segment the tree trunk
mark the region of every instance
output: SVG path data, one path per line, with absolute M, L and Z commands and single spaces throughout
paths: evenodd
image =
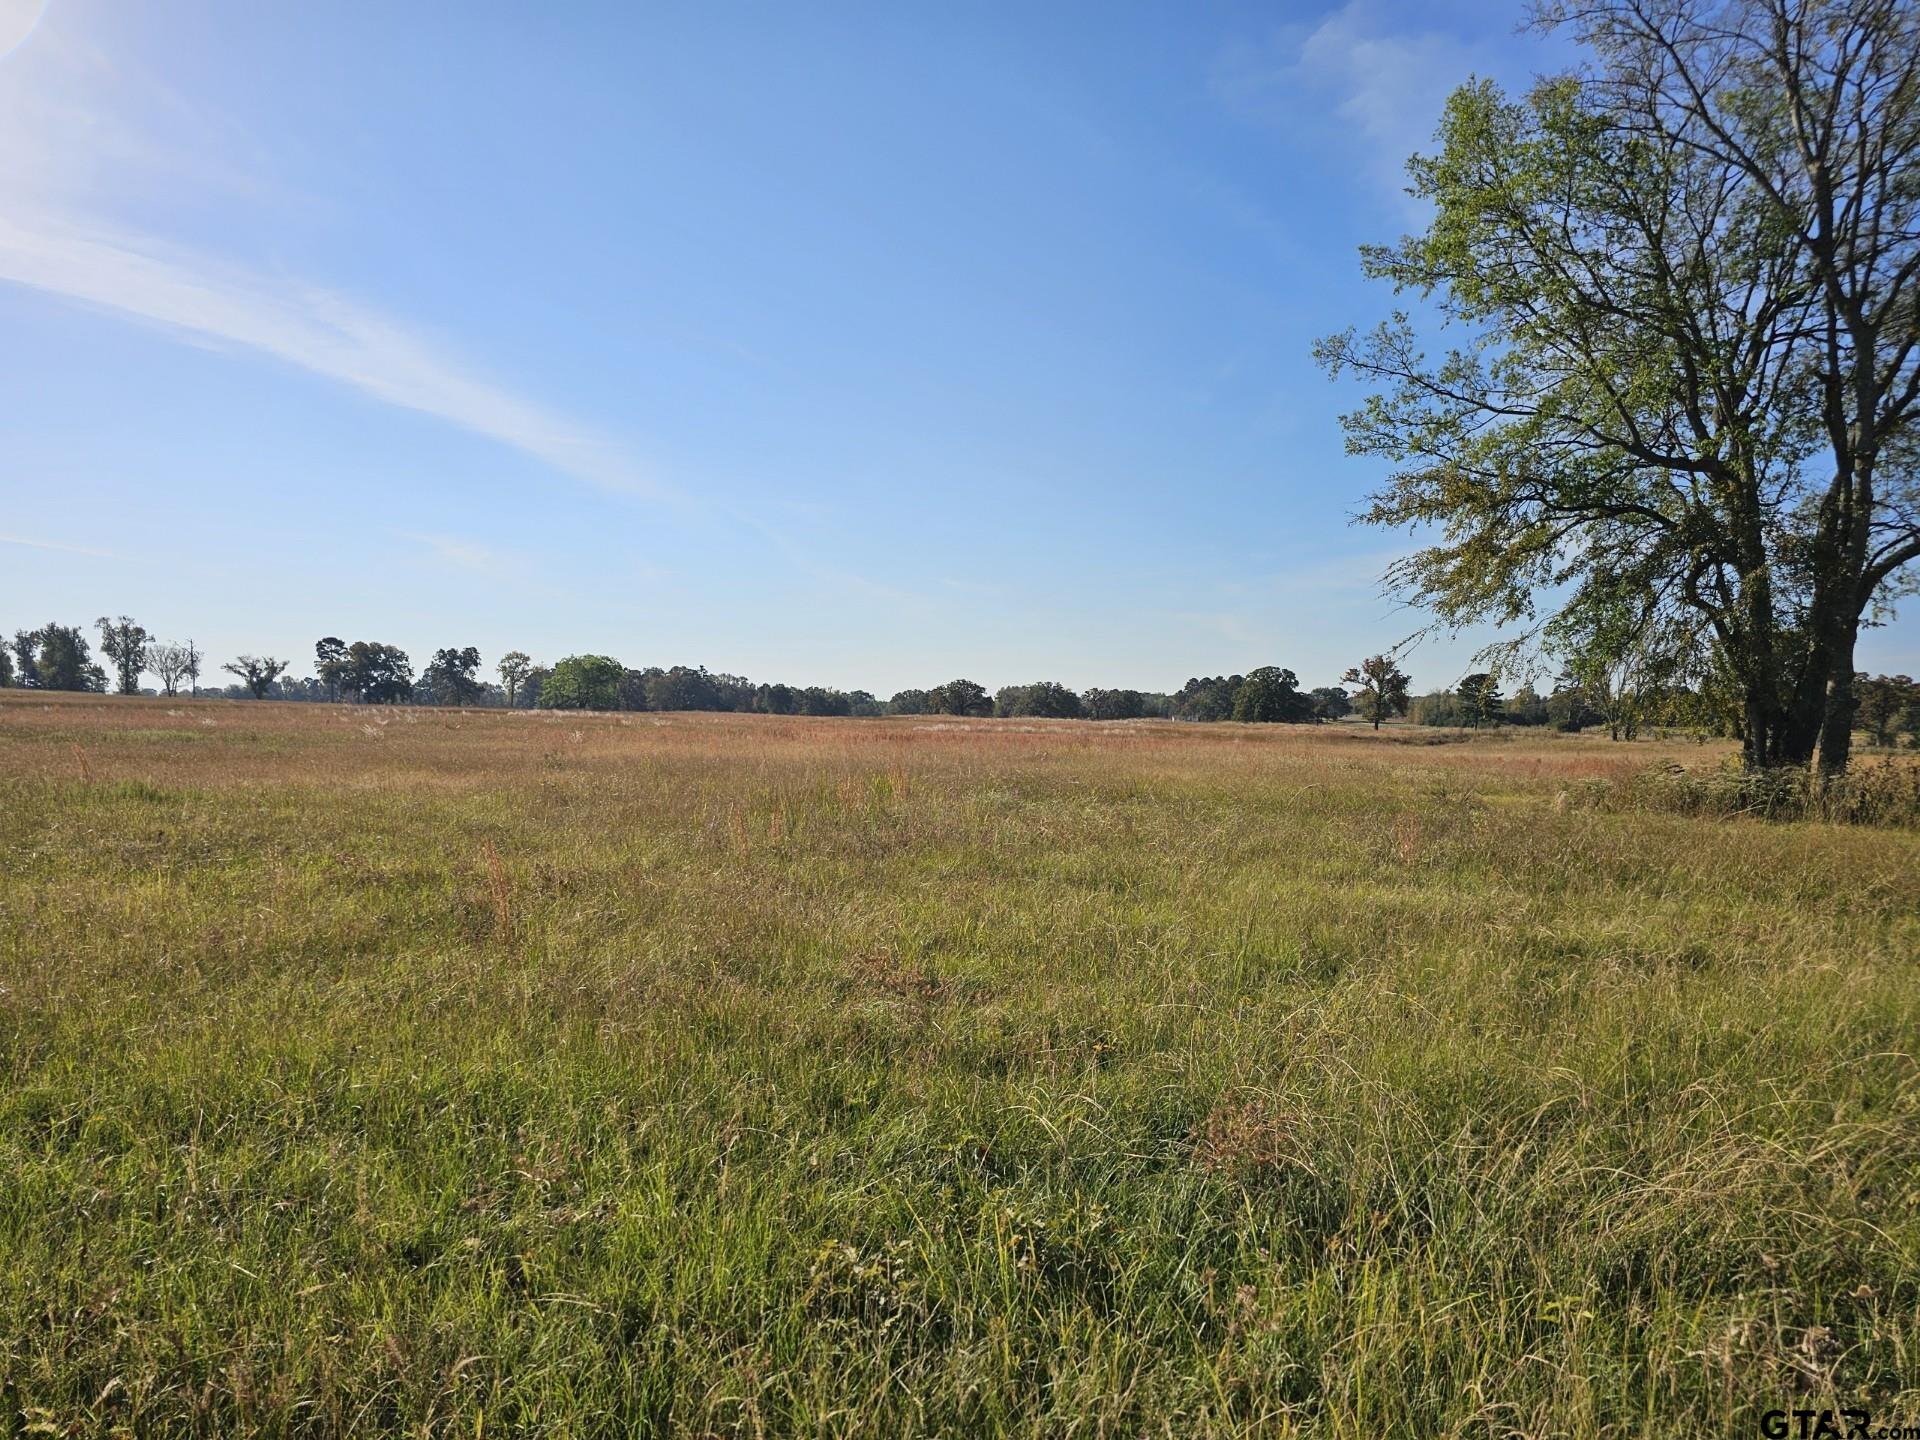
M 1745 704 L 1745 722 L 1743 740 L 1743 762 L 1749 770 L 1764 769 L 1779 762 L 1780 724 L 1771 696 L 1756 692 L 1756 687 L 1749 686 Z
M 1843 773 L 1849 762 L 1857 702 L 1854 686 L 1854 653 L 1857 631 L 1857 621 L 1846 629 L 1829 657 L 1829 670 L 1823 693 L 1824 701 L 1813 763 L 1818 778 L 1824 782 Z
M 1806 621 L 1806 637 L 1781 726 L 1782 733 L 1773 764 L 1808 766 L 1822 783 L 1843 772 L 1848 762 L 1857 703 L 1854 688 L 1854 656 L 1861 609 L 1851 598 L 1859 592 L 1858 566 L 1852 543 L 1835 543 L 1827 555 L 1816 555 L 1815 589 Z
M 1771 582 L 1756 490 L 1749 484 L 1743 489 L 1737 522 L 1738 556 L 1741 569 L 1740 615 L 1734 632 L 1740 640 L 1732 657 L 1743 686 L 1747 733 L 1743 748 L 1743 761 L 1750 770 L 1782 764 L 1782 733 L 1787 723 L 1781 679 Z

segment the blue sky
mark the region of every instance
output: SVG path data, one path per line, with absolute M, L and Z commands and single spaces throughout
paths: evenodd
M 1314 337 L 1380 315 L 1392 298 L 1359 283 L 1355 248 L 1417 224 L 1398 166 L 1426 138 L 1446 91 L 1474 71 L 1519 84 L 1560 60 L 1501 6 L 871 5 L 368 3 L 0 3 L 0 427 L 0 628 L 121 613 L 213 653 L 289 655 L 304 674 L 320 634 L 397 642 L 420 663 L 443 644 L 555 657 L 582 651 L 886 692 L 954 677 L 1175 688 L 1188 676 L 1284 663 L 1315 685 L 1420 625 L 1376 584 L 1405 538 L 1348 524 L 1377 469 L 1344 456 L 1335 415 L 1355 397 L 1311 366 Z M 1862 641 L 1865 668 L 1920 671 L 1920 626 L 1909 618 Z M 1423 689 L 1466 669 L 1475 638 L 1423 644 L 1407 664 Z

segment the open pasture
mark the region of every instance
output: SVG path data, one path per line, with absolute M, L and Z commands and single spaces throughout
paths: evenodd
M 1913 831 L 1697 818 L 1596 803 L 1656 757 L 1711 764 L 1714 747 L 1278 727 L 465 712 L 6 694 L 0 724 L 0 1433 L 365 1435 L 1757 1435 L 1762 1411 L 1813 1403 L 1920 1421 L 1920 844 Z

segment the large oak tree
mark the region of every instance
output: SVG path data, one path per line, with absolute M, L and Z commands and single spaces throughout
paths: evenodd
M 1494 620 L 1587 654 L 1655 645 L 1679 668 L 1724 671 L 1734 682 L 1748 763 L 1845 768 L 1855 711 L 1853 650 L 1859 629 L 1910 585 L 1920 546 L 1915 420 L 1920 394 L 1920 11 L 1900 0 L 1604 0 L 1541 11 L 1542 24 L 1571 27 L 1593 58 L 1580 73 L 1544 81 L 1518 101 L 1481 81 L 1458 90 L 1445 109 L 1437 154 L 1410 162 L 1414 191 L 1434 205 L 1426 232 L 1363 252 L 1367 274 L 1424 297 L 1457 340 L 1430 357 L 1404 313 L 1364 337 L 1350 332 L 1321 343 L 1323 361 L 1371 381 L 1373 394 L 1347 421 L 1350 449 L 1397 463 L 1364 518 L 1420 531 L 1427 541 L 1392 576 L 1449 624 Z

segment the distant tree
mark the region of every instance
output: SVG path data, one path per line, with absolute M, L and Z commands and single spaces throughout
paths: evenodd
M 273 658 L 242 655 L 235 661 L 223 665 L 222 670 L 237 676 L 255 699 L 264 699 L 274 682 L 287 669 L 287 662 Z
M 13 643 L 19 674 L 18 683 L 28 688 L 99 693 L 106 691 L 106 676 L 101 667 L 92 661 L 89 644 L 80 628 L 50 622 L 36 630 L 16 632 Z
M 1618 614 L 1604 611 L 1595 614 L 1575 605 L 1548 627 L 1551 649 L 1565 660 L 1567 673 L 1582 687 L 1589 703 L 1600 713 L 1614 740 L 1634 740 L 1642 726 L 1659 714 L 1666 696 L 1684 682 L 1689 673 L 1704 676 L 1703 660 L 1710 660 L 1712 652 L 1665 640 L 1657 626 L 1623 622 Z
M 1518 726 L 1539 726 L 1548 722 L 1547 702 L 1538 695 L 1530 684 L 1524 684 L 1507 703 L 1504 714 L 1508 722 Z
M 993 709 L 995 714 L 1004 717 L 1060 718 L 1078 718 L 1083 714 L 1079 696 L 1057 682 L 1041 681 L 1029 685 L 1003 687 L 995 696 Z
M 1105 721 L 1140 718 L 1145 712 L 1145 701 L 1140 691 L 1128 689 L 1091 688 L 1081 695 L 1082 712 L 1090 719 Z
M 1352 713 L 1354 708 L 1353 702 L 1344 689 L 1338 686 L 1317 687 L 1308 693 L 1314 719 L 1324 721 L 1339 720 Z
M 1869 676 L 1863 673 L 1856 677 L 1855 689 L 1858 700 L 1858 720 L 1876 746 L 1886 747 L 1892 743 L 1902 712 L 1911 704 L 1920 700 L 1920 687 L 1909 676 Z
M 992 714 L 992 701 L 984 687 L 970 680 L 955 679 L 927 693 L 929 712 L 949 715 L 982 717 Z
M 12 657 L 8 649 L 4 645 L 0 645 L 0 688 L 8 688 L 13 685 L 14 677 L 14 669 Z
M 154 642 L 147 647 L 146 668 L 156 674 L 161 684 L 162 694 L 174 697 L 181 681 L 187 677 L 192 661 L 190 647 L 174 642 Z
M 1562 731 L 1577 732 L 1589 726 L 1605 722 L 1605 715 L 1591 704 L 1583 687 L 1571 681 L 1571 677 L 1563 676 L 1544 702 L 1546 722 Z
M 1458 695 L 1451 691 L 1437 690 L 1412 698 L 1408 716 L 1415 725 L 1435 727 L 1464 726 L 1470 722 Z
M 190 695 L 197 695 L 198 680 L 202 672 L 201 668 L 203 656 L 197 649 L 196 642 L 190 638 L 186 643 L 187 655 L 187 666 L 184 674 L 189 683 Z
M 756 686 L 746 677 L 720 672 L 707 674 L 707 678 L 710 686 L 711 708 L 722 711 L 739 713 L 752 711 Z
M 644 711 L 649 708 L 648 685 L 653 678 L 663 673 L 657 666 L 646 669 L 627 668 L 623 670 L 615 708 L 625 711 Z
M 729 708 L 724 701 L 722 687 L 705 668 L 675 665 L 667 670 L 649 670 L 646 686 L 647 709 L 657 711 L 713 711 Z
M 1916 697 L 1905 705 L 1896 720 L 1896 730 L 1908 737 L 1910 744 L 1920 748 L 1920 697 Z
M 523 680 L 520 689 L 520 699 L 525 708 L 540 708 L 543 689 L 552 672 L 552 668 L 536 664 Z
M 139 678 L 145 666 L 146 649 L 151 637 L 147 630 L 124 615 L 115 621 L 103 616 L 95 622 L 100 634 L 101 650 L 113 664 L 121 695 L 139 694 Z
M 1039 681 L 1029 687 L 1028 702 L 1033 714 L 1042 718 L 1078 719 L 1083 717 L 1084 709 L 1079 694 L 1059 682 Z
M 348 677 L 351 661 L 347 645 L 338 637 L 328 636 L 317 641 L 314 647 L 314 668 L 317 681 L 330 703 L 336 703 L 345 698 L 349 690 Z
M 330 636 L 321 638 L 315 645 L 316 675 L 327 688 L 330 699 L 337 700 L 352 665 L 352 660 L 347 645 L 340 638 Z
M 533 660 L 524 652 L 513 650 L 502 656 L 496 668 L 501 680 L 507 707 L 512 708 L 516 703 L 521 687 L 533 668 Z
M 755 692 L 754 709 L 762 713 L 777 715 L 790 715 L 799 712 L 800 698 L 790 686 L 778 683 L 760 685 Z
M 9 645 L 17 658 L 17 685 L 22 688 L 40 688 L 36 659 L 38 652 L 38 631 L 18 630 Z
M 618 661 L 603 655 L 568 656 L 557 663 L 540 687 L 538 702 L 541 708 L 608 710 L 619 708 L 621 687 L 626 672 Z
M 870 692 L 862 690 L 848 691 L 849 712 L 852 716 L 864 718 L 874 718 L 884 713 L 884 705 Z
M 348 647 L 347 662 L 340 679 L 342 689 L 352 692 L 365 704 L 396 704 L 411 697 L 414 677 L 409 656 L 397 647 L 380 642 L 355 641 Z
M 1491 682 L 1490 674 L 1474 673 L 1464 677 L 1456 684 L 1454 694 L 1459 704 L 1463 724 L 1478 724 L 1481 718 L 1481 695 Z
M 828 687 L 807 687 L 800 695 L 800 709 L 802 714 L 810 716 L 848 716 L 851 711 L 851 701 L 844 692 Z
M 1238 674 L 1231 676 L 1190 678 L 1171 699 L 1170 712 L 1172 718 L 1202 722 L 1222 721 L 1231 718 L 1236 694 L 1246 678 Z
M 1299 691 L 1297 678 L 1291 670 L 1265 665 L 1249 672 L 1235 692 L 1231 718 L 1237 722 L 1268 723 L 1306 723 L 1313 719 L 1312 702 Z
M 1459 684 L 1456 691 L 1467 724 L 1477 727 L 1483 724 L 1498 724 L 1503 714 L 1505 700 L 1499 691 L 1495 677 L 1488 673 L 1483 672 L 1467 675 Z
M 718 712 L 734 709 L 735 697 L 731 692 L 730 677 L 723 677 L 707 670 L 704 666 L 675 665 L 667 668 L 649 667 L 645 690 L 649 710 L 697 712 Z M 751 709 L 753 687 L 748 685 L 745 707 Z
M 910 716 L 924 715 L 931 712 L 930 693 L 921 689 L 907 689 L 895 693 L 887 703 L 888 714 Z
M 481 657 L 477 647 L 470 646 L 460 649 L 444 648 L 437 651 L 419 678 L 431 693 L 435 704 L 469 705 L 479 698 L 483 689 L 477 678 Z
M 274 697 L 282 700 L 309 703 L 323 703 L 329 700 L 329 691 L 325 684 L 314 677 L 295 677 L 290 674 L 283 674 L 278 682 Z
M 1407 715 L 1410 704 L 1410 678 L 1400 670 L 1391 656 L 1379 653 L 1346 671 L 1342 678 L 1343 685 L 1356 689 L 1355 702 L 1360 713 L 1377 731 L 1389 714 Z

